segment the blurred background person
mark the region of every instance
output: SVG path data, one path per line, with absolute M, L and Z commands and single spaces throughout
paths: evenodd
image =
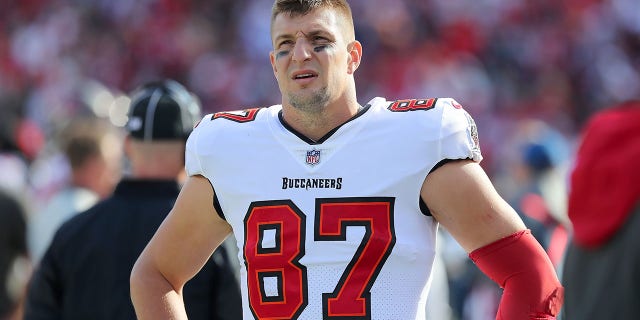
M 122 151 L 122 138 L 119 130 L 106 120 L 95 117 L 78 117 L 70 120 L 57 136 L 57 145 L 69 167 L 69 178 L 65 185 L 54 193 L 30 218 L 28 226 L 28 239 L 29 249 L 32 259 L 36 263 L 40 260 L 58 227 L 69 218 L 78 213 L 85 210 L 112 192 L 121 175 Z
M 8 192 L 0 188 L 0 319 L 5 320 L 16 320 L 21 319 L 21 305 L 27 281 L 31 274 L 30 262 L 28 258 L 26 239 L 26 212 L 24 207 L 19 198 Z
M 37 267 L 29 286 L 25 309 L 25 320 L 48 319 L 136 319 L 133 307 L 129 297 L 129 277 L 133 264 L 171 208 L 180 190 L 180 181 L 184 173 L 184 151 L 186 138 L 201 115 L 199 101 L 179 83 L 172 80 L 147 83 L 132 94 L 125 146 L 129 172 L 117 185 L 113 194 L 86 211 L 73 217 L 58 230 L 42 261 Z M 221 247 L 208 261 L 200 273 L 184 287 L 185 302 L 190 319 L 239 319 L 241 310 L 239 286 L 225 249 Z
M 573 227 L 573 236 L 567 252 L 562 281 L 565 288 L 565 307 L 563 311 L 564 319 L 571 320 L 611 319 L 622 320 L 640 319 L 640 231 L 640 167 L 638 163 L 640 156 L 640 101 L 633 101 L 618 105 L 595 115 L 584 128 L 571 175 L 568 211 Z
M 19 114 L 20 104 L 19 100 L 8 97 L 2 95 L 2 90 L 0 90 L 0 172 L 2 176 L 0 180 L 0 187 L 12 193 L 21 194 L 29 193 L 29 161 L 33 159 L 44 143 L 44 138 L 39 131 L 37 126 L 33 125 L 32 121 L 24 117 Z M 25 135 L 29 136 L 28 149 L 25 143 L 17 143 L 23 140 Z
M 510 146 L 506 149 L 519 151 L 506 163 L 505 168 L 498 176 L 501 181 L 501 189 L 508 201 L 516 210 L 546 251 L 556 269 L 560 268 L 563 258 L 568 236 L 569 222 L 566 211 L 566 196 L 567 192 L 566 177 L 570 160 L 571 146 L 567 138 L 557 130 L 540 120 L 524 119 L 518 124 L 517 131 L 506 141 Z

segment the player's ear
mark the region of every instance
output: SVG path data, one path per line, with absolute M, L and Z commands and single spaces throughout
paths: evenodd
M 359 66 L 361 61 L 362 55 L 362 46 L 360 42 L 356 40 L 355 40 L 349 44 L 347 48 L 348 48 L 349 57 L 348 66 L 348 73 L 351 74 L 355 73 L 355 71 Z
M 269 56 L 272 67 L 274 74 L 278 73 L 277 72 L 277 68 L 275 62 L 275 53 L 274 51 L 270 51 Z

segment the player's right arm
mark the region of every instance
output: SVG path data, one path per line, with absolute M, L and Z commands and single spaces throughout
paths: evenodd
M 516 212 L 498 193 L 487 175 L 478 163 L 481 159 L 475 124 L 469 115 L 453 99 L 441 104 L 442 118 L 439 143 L 435 149 L 440 151 L 438 159 L 443 159 L 440 166 L 429 173 L 422 186 L 421 195 L 432 215 L 458 242 L 468 252 L 470 257 L 482 271 L 504 289 L 496 319 L 504 320 L 517 319 L 555 319 L 562 305 L 563 290 L 550 260 L 543 248 L 531 234 Z
M 232 231 L 230 225 L 218 215 L 213 205 L 214 193 L 212 186 L 207 179 L 199 175 L 188 177 L 173 208 L 141 254 L 134 266 L 130 277 L 131 296 L 138 319 L 187 319 L 182 295 L 183 285 L 200 270 L 214 251 Z

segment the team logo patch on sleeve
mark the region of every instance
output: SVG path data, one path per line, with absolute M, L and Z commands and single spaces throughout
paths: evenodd
M 318 150 L 312 149 L 314 150 L 307 151 L 306 156 L 306 163 L 312 166 L 317 165 L 320 161 L 320 156 L 321 152 Z
M 472 139 L 473 143 L 473 151 L 478 152 L 480 151 L 480 147 L 478 131 L 477 126 L 473 118 L 466 112 L 465 111 L 465 115 L 468 121 L 470 138 Z

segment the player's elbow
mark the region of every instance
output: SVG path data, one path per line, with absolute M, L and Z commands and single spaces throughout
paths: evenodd
M 152 295 L 154 288 L 165 287 L 167 285 L 162 283 L 166 281 L 158 270 L 143 253 L 136 261 L 130 273 L 130 295 L 135 307 L 136 302 L 146 300 L 145 296 Z
M 141 290 L 149 280 L 146 276 L 150 271 L 144 270 L 149 268 L 143 261 L 140 256 L 140 258 L 138 258 L 133 267 L 130 274 L 130 291 L 131 297 L 135 305 L 136 296 L 137 297 Z
M 175 315 L 183 315 L 176 307 L 181 305 L 181 293 L 175 290 L 162 274 L 160 269 L 154 262 L 151 256 L 146 256 L 144 251 L 132 268 L 130 275 L 130 296 L 136 313 L 137 319 L 186 319 L 186 314 L 182 317 Z

